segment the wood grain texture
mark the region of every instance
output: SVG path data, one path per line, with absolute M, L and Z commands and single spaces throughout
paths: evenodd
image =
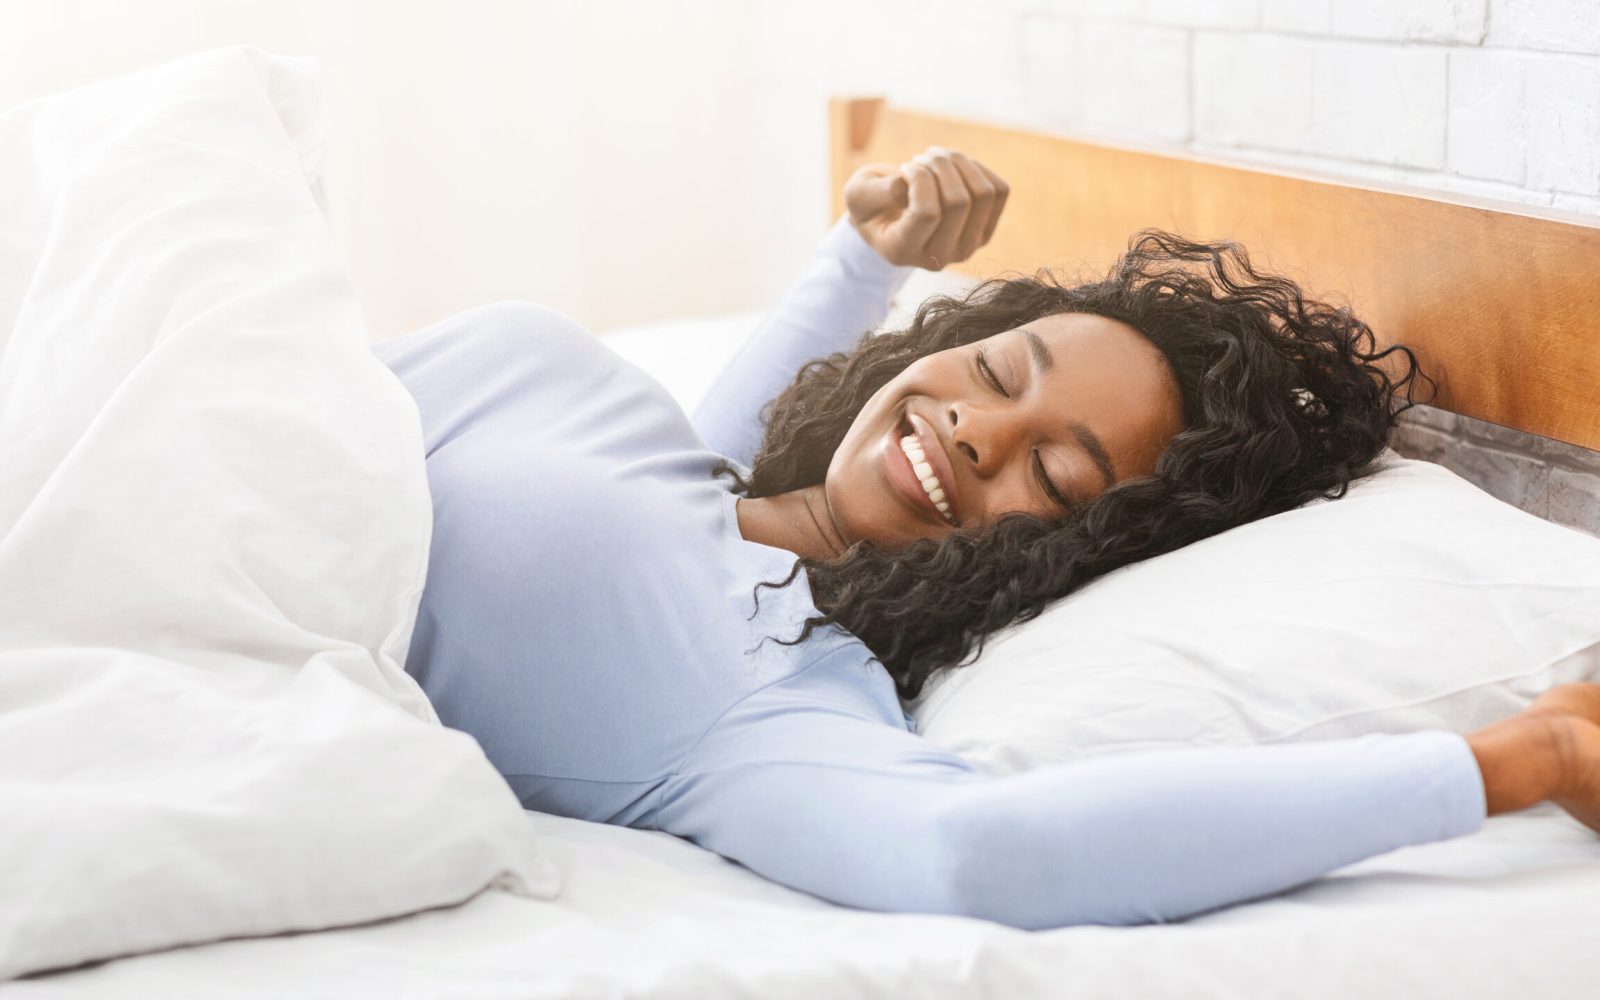
M 1439 382 L 1438 407 L 1592 449 L 1600 447 L 1600 223 L 1576 214 L 1345 181 L 1075 140 L 896 109 L 877 99 L 838 99 L 831 105 L 832 171 L 836 214 L 843 211 L 841 189 L 852 170 L 867 161 L 900 162 L 934 144 L 960 149 L 988 164 L 1010 182 L 1013 194 L 991 244 L 958 269 L 979 277 L 1048 267 L 1084 277 L 1103 275 L 1139 228 L 1158 227 L 1202 239 L 1234 239 L 1246 246 L 1254 264 L 1294 278 L 1312 296 L 1350 305 L 1384 344 L 1403 343 L 1416 350 L 1425 371 Z

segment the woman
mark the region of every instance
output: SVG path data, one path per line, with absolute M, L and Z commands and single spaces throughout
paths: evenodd
M 1105 281 L 1067 289 L 1043 277 L 992 282 L 964 300 L 935 301 L 904 331 L 864 339 L 910 264 L 938 267 L 964 259 L 990 238 L 1007 196 L 1005 184 L 977 161 L 938 148 L 904 166 L 864 168 L 845 189 L 850 214 L 829 234 L 815 265 L 729 367 L 691 423 L 659 385 L 560 314 L 521 303 L 478 308 L 378 348 L 420 405 L 435 512 L 430 569 L 407 664 L 448 724 L 473 733 L 527 808 L 679 834 L 787 885 L 867 908 L 969 914 L 1024 927 L 1167 920 L 1289 887 L 1374 853 L 1476 830 L 1489 815 L 1553 798 L 1592 826 L 1600 822 L 1600 684 L 1560 687 L 1530 711 L 1469 736 L 1432 732 L 1265 748 L 1215 748 L 1118 757 L 994 778 L 919 739 L 901 704 L 935 669 L 961 664 L 988 634 L 1108 570 L 1343 488 L 1379 453 L 1416 369 L 1408 351 L 1398 381 L 1380 369 L 1368 329 L 1348 313 L 1306 300 L 1291 282 L 1252 271 L 1242 250 L 1142 233 Z

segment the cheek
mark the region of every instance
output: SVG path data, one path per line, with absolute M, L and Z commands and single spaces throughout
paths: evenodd
M 824 494 L 830 513 L 847 539 L 876 538 L 877 532 L 874 527 L 883 521 L 883 512 L 876 508 L 881 501 L 878 497 L 880 483 L 875 461 L 875 441 L 870 440 L 870 435 L 862 434 L 859 440 L 848 438 L 834 454 L 824 482 Z
M 847 452 L 841 448 L 835 455 L 824 483 L 824 494 L 830 514 L 847 542 L 868 541 L 881 548 L 895 550 L 915 540 L 916 535 L 908 534 L 908 515 L 883 474 L 877 439 L 873 439 L 864 447 Z

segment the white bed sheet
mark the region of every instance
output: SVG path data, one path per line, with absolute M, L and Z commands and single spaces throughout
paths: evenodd
M 489 892 L 462 906 L 359 928 L 221 943 L 144 956 L 14 984 L 6 995 L 25 998 L 107 996 L 212 996 L 224 985 L 229 996 L 398 997 L 402 996 L 778 998 L 933 997 L 1285 997 L 1593 998 L 1600 975 L 1600 839 L 1555 810 L 1545 807 L 1492 821 L 1477 835 L 1373 858 L 1290 893 L 1171 925 L 1141 928 L 1078 928 L 1029 933 L 962 918 L 893 915 L 847 910 L 775 885 L 688 843 L 658 834 L 530 813 L 530 832 L 561 872 L 565 892 L 554 902 Z

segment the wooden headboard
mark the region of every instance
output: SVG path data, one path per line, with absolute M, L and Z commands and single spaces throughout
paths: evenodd
M 982 160 L 1010 182 L 1012 195 L 991 243 L 958 269 L 979 277 L 1049 267 L 1087 275 L 1101 275 L 1126 247 L 1130 234 L 1150 225 L 1205 239 L 1235 239 L 1248 249 L 1254 263 L 1294 278 L 1313 296 L 1347 302 L 1383 342 L 1409 344 L 1440 388 L 1434 406 L 1593 449 L 1600 449 L 1600 223 L 1575 214 L 1505 205 L 1388 187 L 1092 143 L 902 110 L 875 99 L 837 99 L 830 105 L 834 213 L 843 212 L 841 188 L 854 168 L 871 161 L 900 162 L 934 144 L 959 149 Z

